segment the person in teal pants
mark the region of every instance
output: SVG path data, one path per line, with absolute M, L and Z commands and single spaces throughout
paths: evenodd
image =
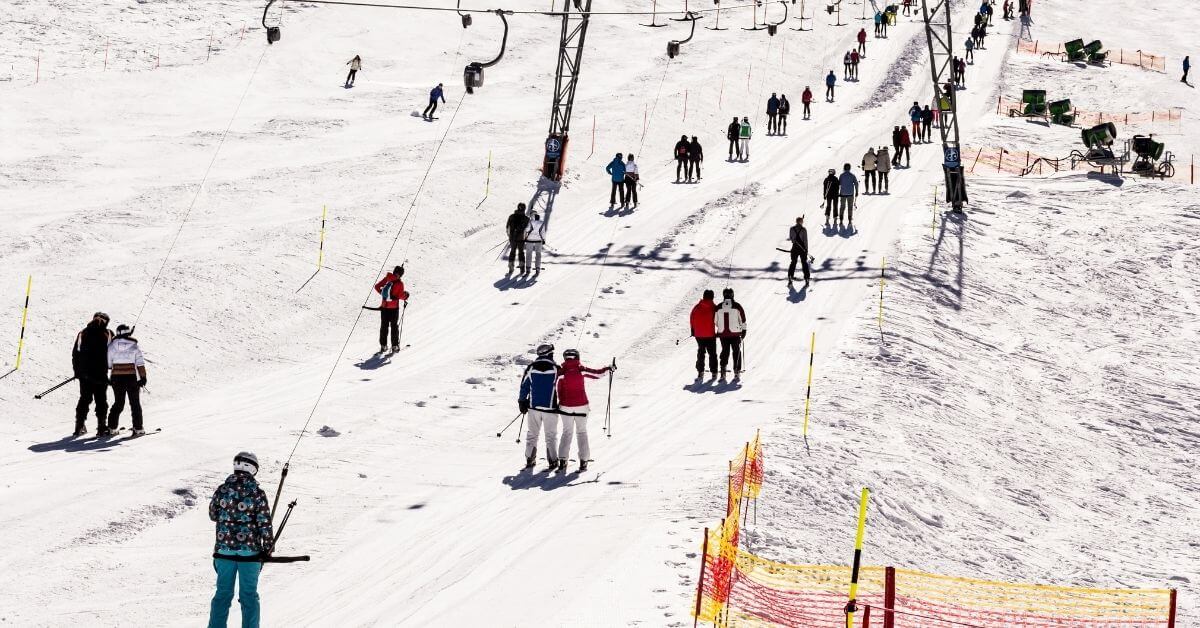
M 233 465 L 234 471 L 214 493 L 209 505 L 209 516 L 216 524 L 216 541 L 213 564 L 217 575 L 216 591 L 211 602 L 208 628 L 226 628 L 235 586 L 238 585 L 238 600 L 241 608 L 242 628 L 259 628 L 261 619 L 259 598 L 257 587 L 262 563 L 258 560 L 273 552 L 274 534 L 272 528 L 270 508 L 266 495 L 254 479 L 258 469 L 258 462 L 254 453 L 242 452 L 235 456 Z

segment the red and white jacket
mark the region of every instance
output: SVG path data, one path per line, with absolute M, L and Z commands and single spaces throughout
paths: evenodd
M 726 299 L 717 310 L 714 319 L 717 337 L 740 337 L 746 330 L 746 320 L 744 310 L 740 304 L 731 299 Z
M 558 400 L 561 412 L 570 413 L 574 410 L 582 409 L 582 414 L 587 412 L 588 401 L 585 386 L 585 379 L 597 379 L 611 369 L 607 366 L 600 369 L 586 367 L 577 359 L 570 359 L 563 362 L 560 368 L 560 373 L 557 385 Z

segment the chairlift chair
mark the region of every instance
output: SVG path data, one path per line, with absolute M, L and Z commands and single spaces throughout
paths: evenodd
M 463 13 L 461 10 L 461 0 L 457 0 L 456 11 L 461 19 L 463 28 L 465 29 L 472 25 L 473 20 L 470 13 Z
M 691 24 L 691 30 L 688 37 L 683 40 L 672 40 L 668 42 L 667 51 L 668 57 L 672 59 L 680 53 L 681 45 L 690 42 L 694 36 L 695 32 L 696 21 L 702 17 L 693 12 L 689 11 L 682 20 L 676 21 L 689 21 Z
M 272 26 L 267 25 L 266 19 L 269 9 L 276 0 L 269 0 L 265 6 L 261 22 L 266 32 L 268 44 L 272 44 L 281 39 L 281 29 L 280 25 Z
M 804 0 L 800 0 L 800 8 L 799 15 L 792 19 L 797 19 L 800 23 L 800 28 L 792 28 L 789 30 L 798 31 L 804 31 L 813 30 L 810 28 L 807 29 L 803 27 L 805 19 L 810 19 L 805 17 L 805 10 Z M 794 6 L 797 0 L 791 0 Z
M 766 16 L 766 9 L 764 6 L 764 22 L 760 24 L 758 21 L 758 17 L 757 8 L 764 5 L 763 0 L 754 0 L 754 5 L 752 8 L 752 28 L 747 28 L 743 27 L 743 30 L 753 31 L 766 30 L 767 26 L 765 22 Z
M 776 35 L 779 26 L 783 25 L 788 20 L 788 6 L 785 0 L 779 0 L 779 2 L 784 8 L 784 13 L 783 17 L 779 22 L 773 23 L 767 23 L 766 28 L 767 26 L 768 35 L 772 36 Z M 765 11 L 764 11 L 764 22 L 766 18 Z
M 713 0 L 714 6 L 718 8 L 714 11 L 716 16 L 714 26 L 710 27 L 705 27 L 709 30 L 720 31 L 724 30 L 728 30 L 728 28 L 720 27 L 720 9 L 719 5 L 721 0 Z
M 468 94 L 474 93 L 474 89 L 484 86 L 484 68 L 490 67 L 498 63 L 503 57 L 506 47 L 507 37 L 509 29 L 504 10 L 498 9 L 493 11 L 499 16 L 503 23 L 504 29 L 501 47 L 498 55 L 490 61 L 486 62 L 472 62 L 465 67 L 463 76 L 465 88 Z

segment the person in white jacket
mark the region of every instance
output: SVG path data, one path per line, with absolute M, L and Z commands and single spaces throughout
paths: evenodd
M 350 88 L 348 87 L 353 87 L 357 72 L 361 69 L 361 59 L 359 55 L 356 55 L 346 64 L 350 66 L 350 70 L 345 81 L 345 87 Z
M 534 213 L 525 232 L 525 240 L 528 263 L 527 268 L 534 268 L 534 274 L 539 274 L 541 269 L 542 253 L 543 246 L 545 242 L 545 235 L 546 227 L 545 222 L 541 219 L 539 214 Z
M 144 358 L 137 341 L 132 337 L 130 328 L 123 324 L 117 327 L 114 339 L 109 343 L 107 359 L 111 382 L 114 392 L 114 401 L 109 412 L 107 426 L 109 432 L 117 432 L 119 417 L 124 408 L 126 397 L 129 401 L 133 424 L 133 435 L 138 436 L 145 434 L 140 396 L 140 389 L 148 383 Z
M 626 188 L 626 198 L 627 202 L 625 207 L 628 208 L 631 203 L 633 208 L 637 208 L 638 202 L 637 189 L 639 177 L 638 165 L 634 161 L 635 158 L 633 154 L 628 154 L 625 169 L 625 175 L 624 184 Z

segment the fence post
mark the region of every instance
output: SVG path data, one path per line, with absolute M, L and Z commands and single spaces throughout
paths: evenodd
M 862 623 L 862 628 L 870 628 L 870 614 L 871 608 L 868 604 L 864 608 Z
M 975 167 L 980 157 L 982 152 L 982 148 L 980 148 L 974 161 L 969 172 L 969 173 L 973 173 Z
M 1033 53 L 1036 55 L 1038 50 L 1038 40 L 1035 40 Z
M 722 74 L 721 79 L 721 84 L 719 94 L 719 99 L 718 106 L 719 110 L 722 106 L 723 102 L 724 78 Z
M 210 28 L 210 38 L 208 43 L 208 47 L 206 57 L 206 64 L 210 60 L 211 54 L 212 42 L 213 34 Z
M 1001 147 L 1000 154 L 998 160 L 997 173 L 1001 172 L 1002 164 L 1005 150 Z
M 37 57 L 35 72 L 35 84 L 39 82 L 40 78 L 40 50 Z
M 847 616 L 846 621 L 847 628 L 854 628 L 854 618 L 858 589 L 858 579 L 860 568 L 868 502 L 870 493 L 868 487 L 862 487 L 857 522 L 849 595 L 849 599 L 846 609 Z
M 109 39 L 106 39 L 105 51 L 104 64 L 104 70 L 108 69 L 107 68 L 108 53 L 109 45 Z
M 594 114 L 593 119 L 592 135 L 591 146 L 591 151 L 589 154 L 589 159 L 594 153 L 595 142 L 596 126 L 596 117 Z
M 698 627 L 698 620 L 702 609 L 703 587 L 707 557 L 708 541 L 709 536 L 707 526 L 704 530 L 702 549 L 700 575 L 698 581 L 696 606 L 694 616 L 694 628 Z
M 885 612 L 883 622 L 883 628 L 894 628 L 895 591 L 895 568 L 890 566 L 885 568 L 885 580 L 884 603 Z
M 686 88 L 684 93 L 683 108 L 683 113 L 682 120 L 686 122 L 687 103 L 688 95 L 688 91 Z

